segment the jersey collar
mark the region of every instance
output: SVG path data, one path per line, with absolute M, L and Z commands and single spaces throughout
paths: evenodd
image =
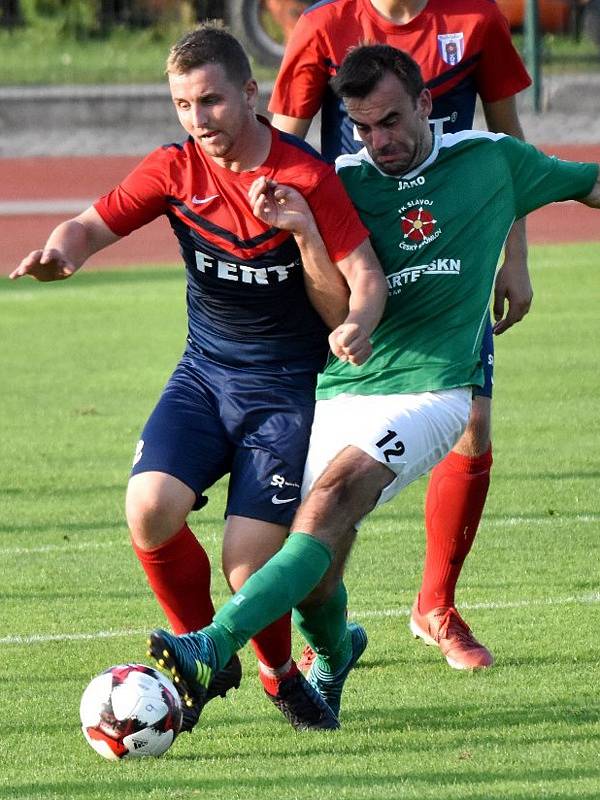
M 409 172 L 401 175 L 390 175 L 381 170 L 374 162 L 368 152 L 366 147 L 362 148 L 357 155 L 376 169 L 382 176 L 397 180 L 409 180 L 417 176 L 429 167 L 436 159 L 440 150 L 441 140 L 441 135 L 434 135 L 433 140 L 433 147 L 428 157 L 415 168 Z

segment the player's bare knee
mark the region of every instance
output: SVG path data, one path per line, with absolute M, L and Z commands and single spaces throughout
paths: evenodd
M 350 467 L 328 469 L 318 480 L 311 491 L 304 507 L 306 513 L 313 514 L 316 526 L 313 530 L 318 530 L 320 524 L 324 526 L 332 525 L 340 529 L 353 529 L 358 522 L 375 507 L 381 489 L 371 488 L 372 467 L 358 463 Z
M 183 525 L 188 513 L 187 509 L 178 509 L 171 504 L 165 494 L 153 490 L 151 486 L 146 486 L 141 482 L 130 481 L 126 496 L 126 513 L 127 523 L 133 540 L 137 546 L 143 549 L 150 549 L 163 543 L 173 536 Z
M 328 574 L 321 581 L 303 601 L 298 606 L 303 610 L 309 610 L 322 605 L 326 602 L 333 593 L 339 584 L 340 579 L 338 575 Z

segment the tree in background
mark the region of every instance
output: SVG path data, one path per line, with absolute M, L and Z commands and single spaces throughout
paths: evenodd
M 0 0 L 0 27 L 10 28 L 18 26 L 23 24 L 23 14 L 19 0 Z

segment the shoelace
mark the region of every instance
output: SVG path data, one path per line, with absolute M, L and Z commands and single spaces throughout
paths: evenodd
M 439 645 L 440 639 L 450 638 L 450 633 L 455 638 L 459 639 L 465 642 L 473 642 L 473 638 L 471 630 L 464 620 L 463 620 L 454 607 L 449 607 L 441 619 L 439 628 L 435 636 L 435 640 Z

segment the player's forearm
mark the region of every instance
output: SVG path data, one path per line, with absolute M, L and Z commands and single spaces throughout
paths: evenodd
M 284 132 L 293 134 L 303 139 L 305 139 L 311 124 L 312 120 L 311 118 L 298 118 L 275 113 L 273 116 L 272 121 L 272 126 Z
M 57 226 L 50 235 L 45 246 L 45 250 L 53 249 L 58 251 L 78 270 L 90 256 L 107 246 L 117 241 L 120 237 L 113 233 L 104 222 L 94 207 L 90 207 L 80 215 Z
M 524 141 L 525 137 L 518 115 L 516 100 L 516 95 L 499 101 L 483 104 L 484 114 L 488 128 L 491 132 L 500 133 L 504 133 Z
M 348 312 L 349 287 L 336 265 L 330 259 L 316 224 L 312 224 L 304 233 L 294 235 L 300 251 L 303 266 L 305 286 L 310 302 L 331 331 L 344 321 Z
M 71 219 L 59 225 L 53 230 L 44 246 L 44 250 L 56 250 L 77 269 L 96 251 L 93 247 L 86 229 L 77 219 Z
M 526 230 L 526 219 L 522 218 L 515 221 L 508 235 L 505 245 L 505 259 L 510 262 L 521 263 L 526 270 L 528 252 Z
M 358 324 L 369 337 L 382 317 L 388 295 L 388 287 L 386 278 L 368 237 L 347 257 L 339 262 L 338 266 L 350 289 L 349 310 L 344 322 Z

